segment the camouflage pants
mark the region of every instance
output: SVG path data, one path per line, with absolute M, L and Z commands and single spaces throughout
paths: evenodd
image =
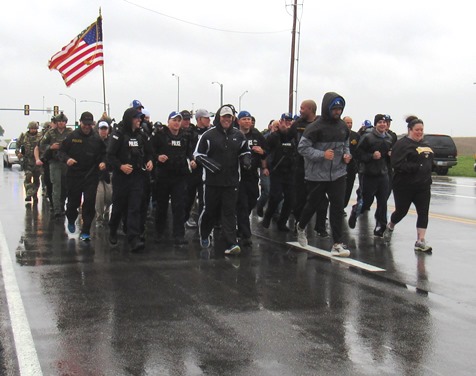
M 26 196 L 35 197 L 37 196 L 37 192 L 40 186 L 41 167 L 28 165 L 24 164 L 24 187 Z

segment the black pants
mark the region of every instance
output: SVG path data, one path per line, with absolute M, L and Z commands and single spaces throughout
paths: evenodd
M 342 243 L 342 226 L 343 216 L 344 198 L 346 186 L 346 176 L 343 176 L 334 181 L 317 182 L 309 181 L 306 182 L 308 191 L 307 201 L 299 220 L 299 225 L 301 228 L 305 228 L 316 211 L 324 206 L 322 202 L 324 200 L 328 197 L 330 205 L 330 224 L 334 243 Z
M 201 239 L 206 239 L 210 234 L 215 224 L 219 221 L 222 225 L 222 232 L 228 247 L 236 243 L 236 205 L 238 192 L 238 188 L 233 186 L 226 187 L 205 185 L 204 190 L 204 207 L 199 219 L 199 230 Z
M 419 228 L 426 229 L 428 225 L 428 217 L 431 195 L 430 187 L 424 188 L 425 189 L 409 187 L 408 189 L 393 189 L 393 193 L 395 202 L 395 210 L 391 216 L 391 222 L 395 224 L 399 223 L 407 214 L 411 204 L 414 203 L 417 213 L 417 222 L 416 227 Z
M 237 218 L 238 230 L 242 238 L 250 238 L 251 236 L 250 219 L 249 219 L 251 212 L 256 205 L 259 194 L 259 180 L 258 176 L 254 177 L 250 177 L 242 178 L 239 184 L 237 206 Z
M 173 221 L 173 237 L 183 237 L 185 233 L 184 225 L 185 207 L 184 203 L 186 187 L 186 176 L 170 176 L 166 178 L 157 178 L 157 195 L 156 222 L 157 232 L 160 237 L 166 231 L 168 211 L 169 198 L 171 202 Z
M 96 196 L 98 184 L 98 175 L 95 173 L 91 173 L 89 177 L 81 176 L 67 176 L 66 180 L 67 194 L 67 204 L 66 215 L 69 223 L 74 223 L 78 216 L 78 211 L 81 204 L 81 200 L 83 197 L 82 210 L 82 225 L 81 232 L 89 235 L 92 222 L 95 216 L 95 210 Z
M 270 220 L 281 202 L 284 198 L 283 204 L 278 221 L 278 226 L 284 226 L 287 222 L 294 206 L 295 198 L 295 190 L 293 177 L 283 176 L 280 174 L 272 174 L 270 176 L 270 194 L 267 209 L 265 213 L 265 218 Z
M 376 224 L 376 228 L 381 227 L 385 227 L 387 224 L 387 206 L 389 183 L 388 174 L 382 174 L 384 175 L 375 176 L 363 175 L 362 182 L 362 188 L 363 208 L 370 208 L 375 196 L 377 203 L 377 209 L 375 213 Z
M 196 200 L 198 193 L 199 208 L 198 212 L 201 213 L 203 209 L 203 186 L 202 174 L 194 171 L 193 173 L 187 176 L 186 181 L 186 186 L 185 209 L 185 213 L 184 222 L 188 221 L 190 217 L 192 208 Z
M 306 203 L 307 197 L 307 190 L 305 181 L 305 177 L 304 168 L 300 168 L 299 165 L 296 170 L 294 178 L 295 194 L 295 202 L 293 210 L 294 217 L 297 221 L 300 217 L 303 209 Z
M 109 226 L 111 232 L 116 232 L 124 214 L 127 221 L 127 236 L 129 243 L 140 236 L 141 232 L 141 207 L 143 200 L 144 185 L 146 181 L 146 175 L 141 171 L 133 172 L 127 176 L 121 172 L 114 172 L 112 179 L 113 194 L 112 197 L 112 211 Z

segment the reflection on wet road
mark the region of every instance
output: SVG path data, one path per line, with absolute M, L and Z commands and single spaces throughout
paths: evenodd
M 265 231 L 253 217 L 254 244 L 238 257 L 226 257 L 219 233 L 212 249 L 200 249 L 195 230 L 186 230 L 190 245 L 182 248 L 155 243 L 150 221 L 146 254 L 131 254 L 120 238 L 119 246 L 110 248 L 105 228 L 96 228 L 91 243 L 80 242 L 77 234 L 68 234 L 63 223 L 50 219 L 47 203 L 24 207 L 21 189 L 14 190 L 20 174 L 15 168 L 0 175 L 2 200 L 0 219 L 6 235 L 5 247 L 9 250 L 43 375 L 383 375 L 472 374 L 476 364 L 471 346 L 476 332 L 476 300 L 472 235 L 475 224 L 446 221 L 444 215 L 475 221 L 474 201 L 453 196 L 445 206 L 445 200 L 436 195 L 432 203 L 442 217 L 430 219 L 429 235 L 435 250 L 432 255 L 415 254 L 413 250 L 415 218 L 412 214 L 400 224 L 390 246 L 372 237 L 373 215 L 364 216 L 353 231 L 344 226 L 352 258 L 360 263 L 383 269 L 374 271 L 322 257 L 286 244 L 296 240 L 292 234 L 279 234 L 273 226 Z M 3 325 L 0 353 L 9 355 L 12 332 Z M 310 245 L 328 251 L 331 241 L 310 235 Z M 450 187 L 456 195 L 470 195 L 455 187 Z M 472 216 L 464 216 L 470 205 L 474 207 Z M 5 293 L 2 287 L 0 302 L 4 308 Z M 8 362 L 1 355 L 4 368 Z

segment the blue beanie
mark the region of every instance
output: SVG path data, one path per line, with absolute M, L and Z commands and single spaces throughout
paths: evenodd
M 329 113 L 332 109 L 336 108 L 339 108 L 344 109 L 345 105 L 345 102 L 343 98 L 341 97 L 335 97 L 331 103 L 330 102 L 329 109 Z

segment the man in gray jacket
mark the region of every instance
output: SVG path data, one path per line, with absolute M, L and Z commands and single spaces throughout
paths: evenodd
M 343 97 L 333 92 L 329 92 L 324 95 L 321 110 L 322 114 L 320 118 L 307 126 L 298 146 L 298 153 L 304 157 L 305 167 L 305 177 L 308 195 L 306 204 L 301 214 L 297 227 L 298 243 L 305 248 L 308 243 L 306 233 L 306 226 L 327 194 L 330 204 L 330 224 L 334 243 L 331 250 L 332 256 L 348 257 L 350 252 L 342 241 L 342 225 L 345 193 L 346 187 L 346 164 L 350 163 L 351 157 L 349 147 L 349 137 L 350 133 L 345 123 L 340 117 L 345 106 L 345 101 Z

